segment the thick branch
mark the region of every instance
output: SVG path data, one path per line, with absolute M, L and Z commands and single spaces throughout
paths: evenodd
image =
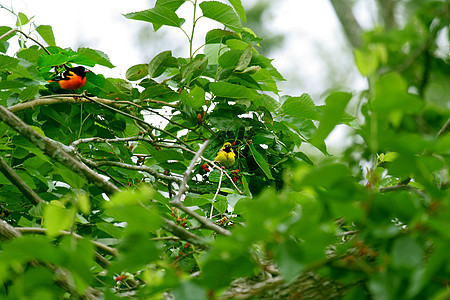
M 28 109 L 31 109 L 38 106 L 50 105 L 62 103 L 92 103 L 87 99 L 74 98 L 74 95 L 52 95 L 50 96 L 45 96 L 26 102 L 19 103 L 15 105 L 8 107 L 11 112 L 15 112 Z M 113 100 L 97 98 L 95 97 L 96 100 L 102 103 L 115 106 L 118 105 L 118 102 Z
M 191 162 L 189 166 L 186 170 L 182 181 L 180 185 L 179 190 L 177 194 L 173 200 L 172 203 L 181 202 L 181 198 L 187 190 L 187 183 L 189 179 L 193 169 L 198 159 L 202 154 L 205 150 L 209 143 L 209 139 L 208 141 L 207 139 L 197 152 Z
M 362 46 L 362 42 L 361 35 L 363 31 L 360 25 L 357 21 L 352 11 L 351 3 L 347 0 L 330 0 L 336 14 L 344 30 L 346 36 L 353 48 L 358 48 Z
M 45 153 L 54 159 L 94 184 L 108 195 L 111 195 L 119 190 L 116 186 L 107 181 L 84 164 L 70 155 L 60 147 L 59 143 L 53 140 L 43 136 L 38 133 L 20 119 L 7 109 L 0 105 L 0 119 L 27 139 L 33 144 L 35 145 Z
M 0 157 L 0 170 L 5 176 L 7 178 L 12 182 L 32 204 L 36 205 L 40 202 L 46 203 L 45 202 L 47 201 L 44 200 L 20 178 L 14 170 L 4 161 L 2 157 Z
M 392 0 L 378 0 L 378 7 L 381 14 L 381 16 L 383 20 L 385 28 L 388 30 L 392 29 L 396 27 L 395 12 L 395 7 L 396 1 Z

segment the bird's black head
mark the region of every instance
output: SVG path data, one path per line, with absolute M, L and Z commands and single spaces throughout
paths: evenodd
M 83 78 L 85 77 L 87 72 L 89 72 L 90 71 L 85 68 L 86 67 L 80 66 L 79 66 L 72 68 L 68 68 L 67 71 L 71 71 Z
M 224 147 L 224 151 L 228 153 L 232 150 L 231 145 L 232 144 L 226 144 Z

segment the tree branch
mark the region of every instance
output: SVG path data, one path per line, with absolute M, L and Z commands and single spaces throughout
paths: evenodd
M 396 25 L 395 14 L 395 5 L 396 5 L 395 1 L 391 0 L 378 0 L 378 5 L 385 28 L 388 30 L 395 28 L 397 24 Z
M 38 106 L 50 105 L 62 103 L 92 103 L 88 99 L 76 98 L 77 95 L 69 94 L 65 95 L 64 93 L 60 95 L 56 95 L 46 96 L 40 97 L 30 101 L 19 103 L 7 108 L 12 112 L 16 113 L 15 112 L 28 109 L 32 109 Z M 103 103 L 107 105 L 117 106 L 119 104 L 118 101 L 93 97 L 99 102 Z
M 172 205 L 184 211 L 185 213 L 199 221 L 203 227 L 213 230 L 218 233 L 227 236 L 231 235 L 231 232 L 215 224 L 208 219 L 201 216 L 184 205 L 181 201 L 182 196 L 184 195 L 188 188 L 187 183 L 189 179 L 193 169 L 197 161 L 202 155 L 209 143 L 208 139 L 200 148 L 195 155 L 186 171 L 185 171 L 183 179 L 179 187 L 178 193 L 170 203 Z
M 209 248 L 207 244 L 203 239 L 196 235 L 177 225 L 172 221 L 164 218 L 163 219 L 162 227 L 167 231 L 182 239 L 203 249 Z
M 1 156 L 0 157 L 0 170 L 5 176 L 7 178 L 15 185 L 18 189 L 32 204 L 36 205 L 41 202 L 46 204 L 46 201 L 44 200 L 20 178 L 14 170 L 5 162 Z
M 343 28 L 345 34 L 348 40 L 353 48 L 358 48 L 362 46 L 362 41 L 361 36 L 363 31 L 360 25 L 357 21 L 352 11 L 351 3 L 347 0 L 330 0 L 336 14 Z
M 0 105 L 0 119 L 13 129 L 15 130 L 49 156 L 62 164 L 81 176 L 94 184 L 108 195 L 111 195 L 119 190 L 116 186 L 107 181 L 84 164 L 67 153 L 60 145 L 60 143 L 46 137 L 42 136 L 7 109 Z

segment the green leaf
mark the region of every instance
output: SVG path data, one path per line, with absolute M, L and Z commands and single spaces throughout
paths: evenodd
M 139 80 L 147 76 L 148 74 L 148 69 L 149 69 L 147 64 L 139 64 L 131 67 L 126 71 L 126 78 L 131 81 L 134 81 Z
M 23 13 L 21 12 L 19 12 L 17 16 L 16 26 L 19 27 L 20 27 L 27 24 L 29 21 L 28 17 Z
M 80 193 L 77 198 L 77 205 L 80 211 L 86 215 L 87 215 L 91 212 L 91 208 L 90 201 L 89 197 L 87 193 Z
M 244 22 L 248 22 L 247 21 L 245 10 L 241 2 L 241 0 L 229 0 L 229 1 L 234 8 L 237 13 L 242 21 Z
M 148 71 L 150 78 L 155 78 L 161 75 L 165 70 L 168 66 L 176 66 L 177 64 L 176 59 L 172 56 L 172 52 L 170 50 L 168 51 L 164 51 L 155 56 L 151 61 L 148 66 Z M 171 64 L 166 64 L 171 61 Z
M 50 202 L 50 204 L 45 207 L 44 211 L 43 226 L 47 229 L 46 234 L 51 237 L 57 236 L 61 230 L 66 230 L 70 228 L 73 224 L 76 211 L 74 208 L 69 209 L 65 208 L 63 204 L 60 201 L 54 200 Z
M 248 98 L 253 99 L 259 95 L 253 90 L 243 86 L 226 82 L 214 82 L 209 84 L 209 87 L 216 97 L 221 97 L 237 99 L 241 99 Z
M 64 181 L 72 187 L 76 189 L 81 189 L 87 182 L 87 180 L 80 175 L 74 172 L 68 168 L 58 163 L 56 163 L 57 170 L 58 174 L 59 174 L 63 177 Z
M 249 44 L 249 45 L 243 52 L 239 60 L 235 69 L 237 71 L 242 71 L 247 68 L 249 64 L 251 61 L 253 53 L 253 48 L 251 44 Z
M 220 29 L 213 29 L 209 31 L 208 32 L 205 37 L 205 44 L 225 44 L 228 39 L 239 39 L 239 36 L 235 33 L 231 31 Z
M 7 71 L 11 70 L 18 65 L 19 61 L 18 59 L 8 56 L 4 55 L 0 55 L 0 70 L 7 70 Z
M 199 5 L 203 12 L 203 16 L 216 21 L 237 32 L 242 32 L 243 28 L 238 15 L 235 12 L 232 7 L 220 2 L 214 1 L 205 1 Z
M 410 236 L 405 236 L 399 238 L 394 241 L 392 248 L 392 263 L 394 267 L 398 268 L 413 269 L 422 263 L 423 257 L 425 252 L 421 244 L 414 239 Z
M 290 97 L 290 96 L 286 99 L 282 105 L 281 109 L 283 114 L 286 115 L 300 118 L 304 118 L 314 120 L 319 120 L 320 115 L 312 99 L 308 94 L 304 93 L 299 97 Z
M 206 68 L 208 64 L 208 59 L 205 55 L 201 54 L 199 55 L 198 55 L 190 62 L 185 66 L 183 67 L 181 75 L 183 79 L 185 79 L 192 75 L 191 79 L 199 76 L 203 73 Z
M 408 93 L 406 81 L 400 74 L 393 72 L 382 75 L 375 83 L 375 98 L 373 101 L 372 106 L 373 110 L 379 113 L 392 113 L 396 111 L 400 113 L 407 112 L 418 113 L 423 105 L 422 99 L 418 96 Z
M 98 229 L 108 234 L 114 238 L 119 239 L 123 237 L 123 228 L 116 226 L 110 223 L 102 222 L 101 223 L 97 223 L 96 226 Z
M 361 74 L 361 75 L 366 76 L 372 75 L 376 70 L 378 67 L 378 58 L 376 53 L 372 51 L 366 51 L 359 49 L 355 49 L 354 52 L 354 56 L 356 65 Z
M 129 19 L 139 20 L 142 21 L 149 22 L 153 24 L 155 30 L 163 25 L 171 26 L 180 28 L 183 23 L 184 23 L 184 19 L 178 17 L 176 13 L 170 9 L 166 7 L 162 6 L 158 6 L 151 9 L 146 10 L 138 12 L 125 14 L 124 16 Z
M 254 145 L 249 145 L 249 148 L 255 160 L 258 165 L 263 171 L 264 173 L 267 177 L 268 178 L 273 180 L 274 179 L 271 173 L 270 168 L 267 162 L 261 154 L 255 149 Z
M 157 0 L 155 4 L 155 7 L 164 7 L 169 9 L 175 12 L 186 0 Z
M 39 60 L 38 65 L 38 66 L 43 67 L 49 67 L 62 65 L 68 63 L 71 59 L 66 55 L 58 53 L 59 54 L 46 55 L 42 55 Z
M 205 91 L 201 88 L 197 86 L 195 86 L 188 92 L 185 90 L 182 91 L 182 99 L 185 104 L 193 109 L 197 109 L 205 105 Z
M 19 99 L 23 101 L 29 100 L 34 98 L 37 93 L 38 93 L 39 89 L 39 87 L 37 86 L 32 86 L 25 88 L 19 95 Z
M 207 293 L 204 288 L 199 285 L 193 281 L 184 281 L 176 287 L 173 291 L 173 294 L 177 300 L 190 300 L 194 299 L 199 300 L 206 300 L 207 298 Z
M 325 101 L 326 105 L 321 114 L 320 119 L 320 123 L 318 129 L 310 142 L 311 144 L 316 145 L 322 144 L 326 137 L 329 135 L 336 125 L 340 123 L 341 116 L 344 114 L 347 105 L 352 97 L 351 93 L 340 92 L 336 92 L 331 94 L 327 97 Z
M 44 40 L 48 45 L 52 46 L 56 46 L 55 38 L 53 32 L 52 27 L 49 25 L 41 25 L 36 28 L 36 29 L 39 34 Z
M 88 48 L 79 48 L 77 52 L 90 60 L 94 61 L 97 64 L 110 68 L 114 68 L 115 66 L 110 62 L 109 58 L 105 53 L 101 51 Z

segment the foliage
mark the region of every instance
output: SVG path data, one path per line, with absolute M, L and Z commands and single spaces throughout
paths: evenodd
M 177 300 L 234 297 L 229 288 L 235 278 L 252 278 L 269 285 L 271 275 L 289 284 L 308 271 L 340 287 L 340 295 L 348 299 L 443 299 L 448 297 L 450 196 L 448 189 L 450 136 L 448 132 L 448 61 L 435 54 L 437 38 L 448 24 L 448 8 L 444 2 L 431 1 L 416 11 L 404 28 L 385 32 L 379 28 L 365 33 L 363 47 L 354 51 L 356 66 L 369 81 L 369 89 L 360 93 L 330 92 L 323 106 L 316 106 L 309 95 L 281 96 L 276 84 L 284 78 L 259 51 L 260 38 L 242 24 L 246 17 L 240 0 L 227 3 L 212 1 L 194 2 L 193 27 L 188 31 L 176 10 L 187 1 L 157 1 L 153 9 L 125 14 L 126 18 L 151 23 L 156 31 L 168 25 L 184 31 L 188 40 L 190 57 L 174 57 L 170 50 L 159 53 L 149 62 L 129 67 L 125 79 L 109 78 L 89 72 L 82 94 L 62 94 L 46 82 L 54 73 L 53 69 L 69 65 L 114 67 L 104 52 L 87 48 L 71 49 L 58 47 L 50 25 L 37 26 L 23 13 L 17 14 L 17 28 L 0 26 L 0 109 L 0 128 L 1 152 L 0 199 L 1 218 L 14 227 L 0 229 L 0 279 L 3 283 L 0 294 L 13 298 L 61 298 L 68 295 L 90 297 L 103 293 L 105 298 L 130 297 L 156 299 L 173 295 Z M 324 141 L 338 123 L 353 127 L 354 141 L 341 158 L 329 157 Z M 233 167 L 226 171 L 212 162 L 224 142 L 232 142 L 237 159 Z M 194 28 L 203 17 L 223 25 L 207 32 L 203 47 L 193 50 Z M 320 150 L 326 158 L 315 162 L 298 148 L 306 142 Z M 19 51 L 13 56 L 7 54 L 9 40 L 16 36 L 23 40 Z M 356 119 L 345 111 L 351 100 L 359 102 Z M 31 36 L 42 38 L 49 46 L 44 47 Z M 258 291 L 249 291 L 247 297 L 259 297 Z M 27 124 L 15 121 L 12 111 Z M 66 277 L 54 280 L 62 272 Z

